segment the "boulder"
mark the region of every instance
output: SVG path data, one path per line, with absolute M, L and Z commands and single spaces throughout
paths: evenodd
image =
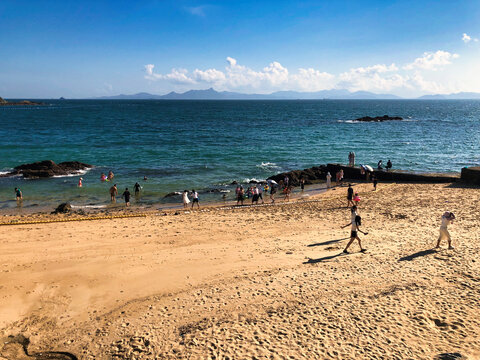
M 43 161 L 21 165 L 14 168 L 12 172 L 6 174 L 0 175 L 0 177 L 6 177 L 16 175 L 21 175 L 25 178 L 46 178 L 56 176 L 62 176 L 79 173 L 77 172 L 88 169 L 94 166 L 76 161 L 64 162 L 57 164 L 51 160 L 45 160 Z
M 63 213 L 68 213 L 72 211 L 72 208 L 70 203 L 61 203 L 53 212 L 54 214 Z
M 392 120 L 403 120 L 403 118 L 398 116 L 393 116 L 383 115 L 385 116 L 381 116 L 373 117 L 367 116 L 355 119 L 356 121 L 367 122 L 380 122 Z
M 470 167 L 468 168 L 466 167 L 461 169 L 461 181 L 468 184 L 479 185 L 480 185 L 480 167 Z

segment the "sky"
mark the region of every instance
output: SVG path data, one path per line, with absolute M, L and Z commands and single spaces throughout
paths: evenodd
M 302 1 L 202 1 L 170 0 L 101 1 L 0 0 L 0 96 L 7 98 L 81 98 L 145 92 L 156 94 L 209 88 L 247 93 L 270 93 L 276 91 L 317 91 L 331 89 L 361 90 L 410 97 L 436 93 L 440 94 L 464 91 L 480 92 L 480 0 L 440 0 Z

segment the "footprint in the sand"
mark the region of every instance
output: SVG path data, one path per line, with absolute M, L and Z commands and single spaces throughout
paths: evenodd
M 20 334 L 15 336 L 10 336 L 3 342 L 3 346 L 0 350 L 0 360 L 71 360 L 77 360 L 78 358 L 74 355 L 70 353 L 64 352 L 58 352 L 50 351 L 28 354 L 28 345 L 30 344 L 30 340 L 22 335 Z

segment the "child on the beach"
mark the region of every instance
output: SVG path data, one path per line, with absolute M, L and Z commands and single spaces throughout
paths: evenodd
M 359 206 L 358 205 L 361 199 L 360 198 L 358 194 L 359 193 L 355 193 L 354 198 L 353 196 L 353 201 L 355 204 L 355 206 Z
M 448 249 L 454 249 L 454 248 L 451 244 L 451 237 L 447 229 L 448 225 L 452 224 L 455 219 L 455 217 L 454 213 L 446 211 L 442 216 L 440 230 L 440 234 L 437 242 L 436 249 L 440 248 L 440 243 L 443 238 L 447 238 L 448 245 Z

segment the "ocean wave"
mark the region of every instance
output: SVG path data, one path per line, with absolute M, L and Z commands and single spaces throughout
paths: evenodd
M 255 166 L 257 167 L 270 170 L 271 169 L 278 169 L 281 167 L 276 164 L 272 162 L 263 162 L 260 164 Z
M 79 170 L 69 174 L 65 175 L 56 175 L 52 177 L 55 178 L 72 177 L 84 175 L 89 171 L 92 169 L 87 169 L 85 170 Z
M 241 182 L 246 183 L 250 183 L 251 181 L 254 182 L 261 183 L 259 182 L 263 182 L 266 180 L 261 180 L 254 178 L 246 178 Z

